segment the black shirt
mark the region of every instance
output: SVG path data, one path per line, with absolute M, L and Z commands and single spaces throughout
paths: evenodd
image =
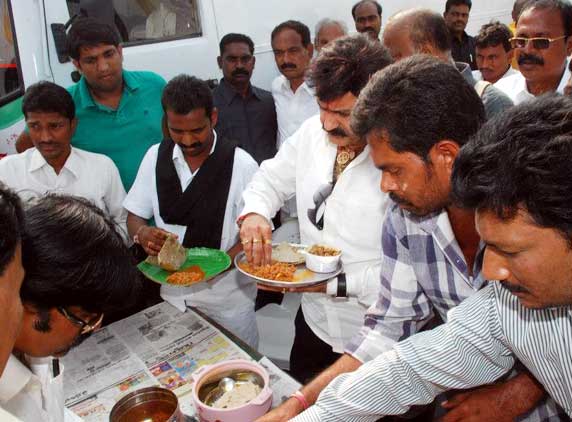
M 477 70 L 476 60 L 475 43 L 475 39 L 467 34 L 466 32 L 463 32 L 462 36 L 460 41 L 453 33 L 451 33 L 452 45 L 452 56 L 455 62 L 459 62 L 468 63 L 472 70 Z
M 274 157 L 276 150 L 277 122 L 274 101 L 270 92 L 251 85 L 245 99 L 227 83 L 223 78 L 213 92 L 214 105 L 219 111 L 218 121 L 215 129 L 220 137 L 236 140 L 241 148 L 247 151 L 259 164 L 264 160 Z

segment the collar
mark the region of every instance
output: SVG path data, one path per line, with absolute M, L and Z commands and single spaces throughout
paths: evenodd
M 173 150 L 172 158 L 175 163 L 183 163 L 186 165 L 184 154 L 181 148 L 176 144 Z M 209 153 L 209 157 L 214 152 L 216 145 L 218 136 L 216 131 L 213 129 L 214 138 L 212 147 Z
M 86 80 L 84 76 L 82 76 L 79 82 L 79 103 L 76 103 L 76 108 L 102 107 L 94 101 L 90 91 Z M 124 70 L 122 71 L 123 83 L 123 92 L 127 92 L 132 93 L 140 88 L 140 83 L 134 77 L 131 72 Z
M 79 177 L 83 164 L 75 148 L 71 146 L 71 151 L 62 169 L 65 169 L 69 171 L 77 178 Z M 33 148 L 29 167 L 28 172 L 32 173 L 44 167 L 49 164 L 37 149 Z
M 462 35 L 461 36 L 461 40 L 458 39 L 451 31 L 451 38 L 454 42 L 455 41 L 462 43 L 466 42 L 469 38 L 469 36 L 466 31 L 463 31 Z
M 234 98 L 238 96 L 242 99 L 242 97 L 223 77 L 219 84 L 219 89 L 225 101 L 226 105 L 230 105 Z M 261 100 L 261 94 L 259 89 L 251 84 L 249 84 L 248 95 L 247 93 L 247 98 L 251 97 L 255 97 L 256 99 Z
M 9 401 L 24 389 L 29 382 L 33 375 L 31 371 L 13 355 L 10 356 L 0 379 L 0 403 L 5 403 Z
M 292 91 L 290 83 L 284 75 L 279 75 L 280 81 L 280 89 L 289 93 L 292 95 L 297 95 L 298 91 L 303 90 L 305 91 L 313 97 L 315 94 L 314 90 L 308 86 L 309 85 L 305 82 L 302 83 L 296 92 Z

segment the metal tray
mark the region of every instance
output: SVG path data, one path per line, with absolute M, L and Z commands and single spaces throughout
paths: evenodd
M 307 269 L 305 264 L 296 265 L 297 268 L 295 273 L 295 277 L 300 277 L 300 281 L 291 281 L 293 282 L 271 280 L 255 276 L 243 270 L 238 264 L 246 261 L 246 257 L 244 251 L 236 255 L 234 262 L 237 269 L 242 273 L 251 278 L 256 280 L 260 284 L 272 287 L 287 288 L 306 287 L 322 283 L 340 274 L 342 270 L 341 264 L 336 271 L 328 273 L 317 273 Z M 294 245 L 297 246 L 304 246 L 302 245 Z

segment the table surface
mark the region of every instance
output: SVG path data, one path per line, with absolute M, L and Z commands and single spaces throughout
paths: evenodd
M 273 406 L 277 405 L 300 387 L 298 383 L 277 367 L 269 360 L 228 331 L 196 309 L 188 308 L 186 312 L 181 312 L 166 302 L 162 302 L 120 321 L 115 322 L 101 329 L 72 351 L 62 360 L 65 376 L 64 393 L 66 406 L 87 422 L 107 421 L 112 407 L 121 397 L 138 389 L 153 386 L 168 388 L 178 396 L 181 409 L 186 415 L 194 416 L 195 412 L 191 397 L 193 379 L 192 374 L 200 367 L 231 359 L 255 360 L 268 370 L 270 377 L 270 386 L 273 391 Z

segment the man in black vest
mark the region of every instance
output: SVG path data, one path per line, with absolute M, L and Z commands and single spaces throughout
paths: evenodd
M 165 131 L 169 136 L 149 149 L 140 167 L 134 184 L 127 196 L 123 206 L 128 210 L 128 234 L 150 255 L 157 255 L 169 233 L 174 233 L 185 248 L 204 247 L 224 250 L 233 258 L 241 250 L 236 223 L 242 206 L 242 192 L 258 167 L 254 159 L 232 140 L 217 135 L 214 129 L 218 119 L 218 110 L 214 108 L 212 94 L 205 82 L 187 75 L 179 75 L 169 82 L 163 91 L 162 104 L 165 112 L 164 123 Z M 258 338 L 254 312 L 254 298 L 256 294 L 256 285 L 233 270 L 225 273 L 211 281 L 184 288 L 161 286 L 161 297 L 182 310 L 187 306 L 195 306 L 250 344 L 256 346 Z M 157 227 L 147 225 L 152 217 Z

